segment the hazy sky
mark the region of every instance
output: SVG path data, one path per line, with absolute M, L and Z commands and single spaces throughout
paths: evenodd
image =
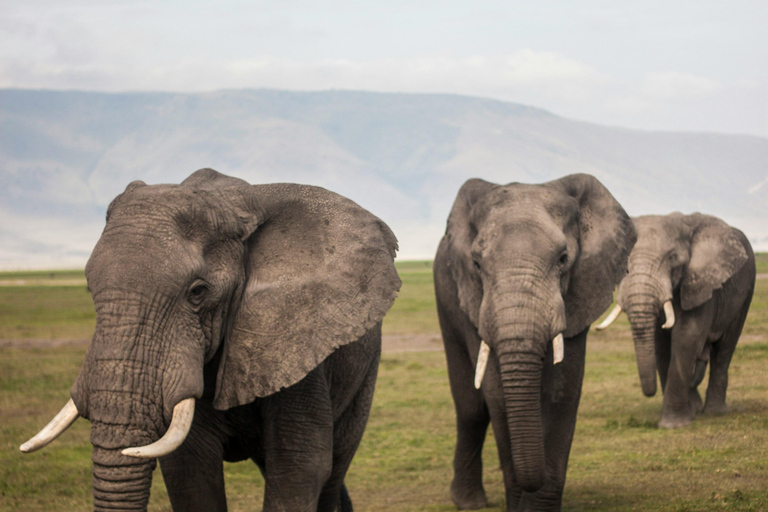
M 66 1 L 4 0 L 0 9 L 0 87 L 133 91 L 203 91 L 225 88 L 276 88 L 298 90 L 353 89 L 380 91 L 460 93 L 501 99 L 541 107 L 565 117 L 642 129 L 685 130 L 768 135 L 768 4 L 765 0 L 521 1 L 397 1 L 356 2 L 339 0 L 307 1 L 143 1 L 71 0 Z

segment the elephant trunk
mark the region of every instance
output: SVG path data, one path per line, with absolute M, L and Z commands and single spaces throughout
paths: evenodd
M 656 373 L 655 344 L 655 332 L 656 326 L 655 319 L 650 322 L 644 322 L 632 325 L 633 338 L 634 342 L 639 376 L 642 390 L 645 396 L 650 397 L 654 396 L 657 390 Z
M 644 395 L 650 397 L 655 395 L 657 390 L 656 373 L 656 357 L 655 350 L 657 337 L 661 335 L 659 325 L 662 312 L 662 304 L 668 303 L 672 297 L 672 285 L 666 264 L 658 261 L 655 255 L 641 252 L 630 257 L 630 274 L 620 286 L 619 299 L 629 318 L 634 342 L 639 375 Z M 674 323 L 674 315 L 670 319 L 669 307 L 665 306 L 667 327 Z
M 158 438 L 162 427 L 162 415 L 155 411 L 155 421 L 150 420 L 150 412 L 155 408 L 147 404 L 147 399 L 133 393 L 109 391 L 92 391 L 89 397 L 91 426 L 93 492 L 94 510 L 101 512 L 118 510 L 145 511 L 150 493 L 152 473 L 156 465 L 156 459 L 146 459 L 127 456 L 121 453 L 126 446 L 145 445 Z
M 549 349 L 549 345 L 565 327 L 564 307 L 558 287 L 546 288 L 541 283 L 545 281 L 540 272 L 530 271 L 500 274 L 496 283 L 489 292 L 481 320 L 484 332 L 492 342 L 498 359 L 515 477 L 521 488 L 527 492 L 535 492 L 546 483 L 546 471 L 544 441 L 544 427 L 542 423 L 542 375 L 545 357 Z
M 655 345 L 659 320 L 660 306 L 659 296 L 663 294 L 651 281 L 642 283 L 630 283 L 627 287 L 627 293 L 625 297 L 625 308 L 630 322 L 635 349 L 639 377 L 644 395 L 650 397 L 655 395 L 657 391 Z
M 541 378 L 543 361 L 539 355 L 501 350 L 498 355 L 511 444 L 513 465 L 517 482 L 525 492 L 535 492 L 543 486 L 546 478 L 545 470 L 544 439 L 541 411 Z
M 150 492 L 152 473 L 156 465 L 156 459 L 144 459 L 123 455 L 120 451 L 132 446 L 145 446 L 159 439 L 166 430 L 163 382 L 169 377 L 164 371 L 163 353 L 148 354 L 151 340 L 156 333 L 145 327 L 120 322 L 117 316 L 102 314 L 97 324 L 96 332 L 82 369 L 72 389 L 72 398 L 85 418 L 91 422 L 93 497 L 95 511 L 146 511 Z M 137 313 L 129 312 L 123 316 L 135 317 Z M 105 306 L 97 302 L 97 307 Z
M 121 511 L 146 511 L 148 503 L 152 478 L 152 473 L 156 465 L 156 460 L 145 460 L 128 457 L 121 454 L 119 450 L 106 449 L 94 446 L 92 458 L 93 464 L 93 488 L 94 512 Z

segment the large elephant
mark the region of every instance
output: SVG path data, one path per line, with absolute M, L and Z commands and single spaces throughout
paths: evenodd
M 684 426 L 692 422 L 697 412 L 702 409 L 702 401 L 697 388 L 703 379 L 709 362 L 710 372 L 705 411 L 715 413 L 726 413 L 726 392 L 728 381 L 728 369 L 750 305 L 756 278 L 755 258 L 750 243 L 742 232 L 715 217 L 696 213 L 689 215 L 673 213 L 665 216 L 652 215 L 633 218 L 638 234 L 638 241 L 630 256 L 628 275 L 620 283 L 616 307 L 598 328 L 602 329 L 608 326 L 622 310 L 628 314 L 633 336 L 642 391 L 647 396 L 655 396 L 657 369 L 664 395 L 659 427 L 671 428 Z
M 492 422 L 505 484 L 507 510 L 559 510 L 581 391 L 588 327 L 611 304 L 613 290 L 626 272 L 627 259 L 636 237 L 630 218 L 605 187 L 591 175 L 580 174 L 537 185 L 518 184 L 498 185 L 475 178 L 464 183 L 454 204 L 434 264 L 436 299 L 457 418 L 457 438 L 451 496 L 460 509 L 482 508 L 488 504 L 482 484 L 482 449 L 488 424 Z
M 401 283 L 393 264 L 397 241 L 387 225 L 351 201 L 321 188 L 293 184 L 253 185 L 203 168 L 178 185 L 149 185 L 134 181 L 108 207 L 106 227 L 85 269 L 96 310 L 96 331 L 66 407 L 41 433 L 20 448 L 31 452 L 54 439 L 80 415 L 91 422 L 94 510 L 146 510 L 153 468 L 158 456 L 172 506 L 177 511 L 222 511 L 226 509 L 222 461 L 255 460 L 265 478 L 264 511 L 352 509 L 343 481 L 368 419 L 379 361 L 382 318 L 392 304 Z

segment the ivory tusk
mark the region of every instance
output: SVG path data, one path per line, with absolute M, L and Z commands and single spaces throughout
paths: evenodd
M 666 320 L 662 327 L 664 329 L 671 329 L 675 323 L 675 319 L 674 308 L 671 302 L 669 300 L 664 303 L 663 308 L 665 315 Z
M 606 328 L 612 324 L 618 317 L 622 310 L 621 305 L 617 304 L 607 317 L 600 324 L 595 327 L 596 330 L 602 330 Z
M 481 343 L 478 355 L 474 385 L 476 389 L 480 389 L 481 385 L 487 365 L 490 349 L 486 342 L 481 340 Z
M 556 364 L 560 363 L 564 357 L 564 341 L 562 333 L 560 333 L 554 338 L 553 342 L 553 363 Z
M 37 450 L 45 446 L 54 440 L 66 430 L 80 416 L 72 399 L 70 399 L 56 416 L 35 436 L 20 446 L 20 452 L 29 453 Z
M 131 447 L 122 450 L 122 454 L 128 456 L 142 458 L 155 458 L 170 454 L 178 448 L 184 441 L 190 429 L 194 415 L 195 403 L 195 398 L 191 397 L 183 400 L 174 407 L 171 424 L 163 437 L 154 443 L 140 447 Z

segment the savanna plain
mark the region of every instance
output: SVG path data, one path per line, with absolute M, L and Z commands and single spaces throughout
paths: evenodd
M 590 331 L 584 385 L 563 500 L 565 511 L 768 511 L 768 279 L 758 279 L 749 315 L 731 366 L 727 416 L 699 416 L 690 427 L 676 430 L 657 430 L 662 394 L 645 399 L 640 389 L 629 325 L 624 315 L 605 332 Z M 22 455 L 17 447 L 43 427 L 68 399 L 96 320 L 82 271 L 0 273 L 0 511 L 90 511 L 91 493 L 89 423 L 82 419 L 54 443 L 34 454 Z M 384 324 L 385 341 L 374 402 L 366 433 L 345 481 L 357 511 L 455 511 L 449 495 L 455 432 L 454 414 L 435 310 L 430 262 L 402 262 L 397 264 L 404 285 Z M 236 512 L 261 508 L 263 481 L 254 463 L 225 464 L 229 509 Z M 492 511 L 504 510 L 503 486 L 493 437 L 490 428 L 484 453 L 485 485 Z M 171 511 L 159 467 L 155 473 L 149 510 Z M 758 274 L 768 274 L 768 254 L 758 254 Z M 706 378 L 699 390 L 705 395 Z

